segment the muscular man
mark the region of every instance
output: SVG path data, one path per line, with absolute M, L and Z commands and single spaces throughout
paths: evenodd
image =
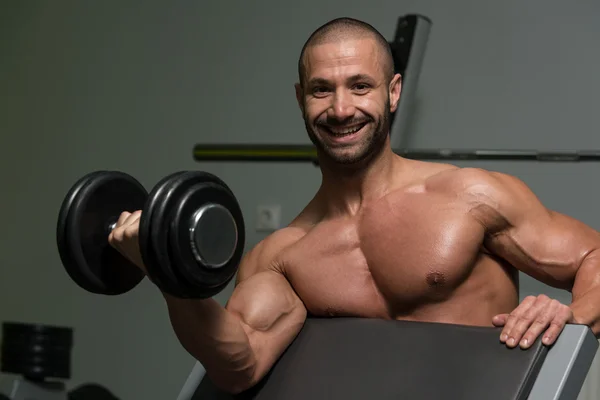
M 390 113 L 395 112 L 401 93 L 401 77 L 395 73 L 388 43 L 372 26 L 351 19 L 337 19 L 321 27 L 309 38 L 300 56 L 296 95 L 308 135 L 317 148 L 322 178 L 320 189 L 301 213 L 286 227 L 270 235 L 245 255 L 237 273 L 236 287 L 225 308 L 213 300 L 183 300 L 164 295 L 174 330 L 185 349 L 202 363 L 213 383 L 234 394 L 257 384 L 299 332 L 307 315 L 335 317 L 341 316 L 428 321 L 484 326 L 503 326 L 500 339 L 509 347 L 528 347 L 537 338 L 552 345 L 566 323 L 588 324 L 596 335 L 600 335 L 600 234 L 581 222 L 545 208 L 527 186 L 514 177 L 478 169 L 404 159 L 394 154 L 390 146 Z M 139 213 L 123 214 L 109 240 L 112 245 L 144 269 L 136 244 Z M 518 299 L 518 270 L 550 285 L 573 292 L 570 307 L 544 296 L 526 298 L 520 305 Z

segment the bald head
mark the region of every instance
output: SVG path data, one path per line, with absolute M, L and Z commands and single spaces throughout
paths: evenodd
M 345 40 L 353 40 L 372 39 L 377 47 L 377 51 L 386 81 L 390 82 L 394 75 L 394 65 L 393 58 L 390 46 L 387 40 L 371 25 L 362 21 L 346 17 L 332 20 L 323 25 L 313 32 L 304 45 L 299 58 L 298 65 L 299 83 L 303 87 L 306 75 L 306 59 L 305 55 L 306 51 L 312 47 L 324 44 L 337 42 Z

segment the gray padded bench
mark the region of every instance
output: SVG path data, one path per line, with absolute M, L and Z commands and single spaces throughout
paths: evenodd
M 302 330 L 261 383 L 244 393 L 234 396 L 219 391 L 204 374 L 204 370 L 198 362 L 185 383 L 177 400 L 222 400 L 231 399 L 282 400 L 401 399 L 422 400 L 426 399 L 489 400 L 573 400 L 577 398 L 597 350 L 598 342 L 587 326 L 567 325 L 555 345 L 548 349 L 538 340 L 529 350 L 509 349 L 499 341 L 500 329 L 431 323 L 352 318 L 309 318 Z

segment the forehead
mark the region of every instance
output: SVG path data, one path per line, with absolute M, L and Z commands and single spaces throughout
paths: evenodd
M 321 78 L 330 79 L 340 76 L 359 74 L 367 74 L 377 78 L 384 75 L 381 60 L 381 55 L 375 40 L 368 38 L 362 39 L 347 39 L 337 40 L 312 46 L 307 49 L 305 53 L 305 65 L 307 78 L 309 79 L 317 77 Z

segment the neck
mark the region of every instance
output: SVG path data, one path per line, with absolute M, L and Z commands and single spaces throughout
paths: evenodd
M 404 160 L 399 157 L 390 149 L 388 136 L 388 141 L 379 153 L 359 166 L 337 164 L 328 160 L 319 160 L 322 176 L 322 183 L 318 193 L 327 215 L 334 214 L 355 215 L 367 204 L 382 197 L 389 192 L 392 187 L 396 173 L 403 168 Z

